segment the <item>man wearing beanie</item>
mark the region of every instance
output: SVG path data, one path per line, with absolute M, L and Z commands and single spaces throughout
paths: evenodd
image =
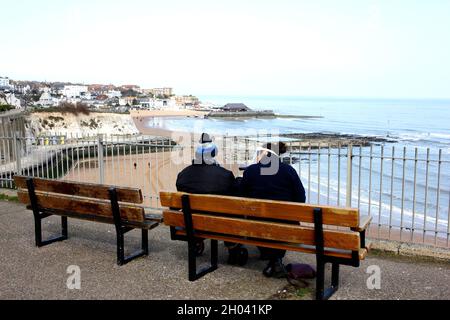
M 178 174 L 176 185 L 178 191 L 190 193 L 200 194 L 235 195 L 235 178 L 232 172 L 220 166 L 214 158 L 217 156 L 218 150 L 216 146 L 209 135 L 205 133 L 203 133 L 199 142 L 200 144 L 196 149 L 195 158 L 192 162 L 192 165 L 186 168 Z
M 201 144 L 196 148 L 195 159 L 193 159 L 192 164 L 179 173 L 177 178 L 176 185 L 178 191 L 196 194 L 234 195 L 238 195 L 238 189 L 236 180 L 232 172 L 220 166 L 215 159 L 218 152 L 217 146 L 213 142 L 211 138 L 207 133 L 203 133 L 199 142 Z M 229 243 L 225 243 L 229 250 L 229 256 L 228 263 L 244 265 L 246 263 L 248 255 L 247 250 L 238 244 Z M 200 245 L 202 248 L 202 241 Z

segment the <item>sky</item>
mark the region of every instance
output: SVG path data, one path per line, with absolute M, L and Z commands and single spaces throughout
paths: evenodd
M 450 98 L 450 0 L 288 0 L 266 1 L 262 0 L 186 1 L 169 0 L 159 1 L 129 0 L 125 1 L 107 0 L 0 0 L 1 19 L 0 74 L 16 80 L 62 81 L 87 83 L 137 84 L 144 88 L 171 86 L 179 94 L 210 95 L 255 95 L 332 97 L 403 98 Z

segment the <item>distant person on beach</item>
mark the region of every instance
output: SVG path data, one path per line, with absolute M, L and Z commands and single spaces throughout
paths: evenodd
M 268 143 L 257 151 L 256 163 L 246 168 L 244 172 L 240 187 L 242 196 L 252 198 L 305 203 L 306 199 L 305 190 L 298 174 L 292 166 L 283 163 L 280 159 L 280 155 L 286 152 L 286 145 L 281 142 L 276 143 Z M 259 247 L 261 255 L 261 259 L 270 261 L 262 273 L 269 277 L 275 277 L 284 276 L 284 266 L 281 261 L 284 258 L 286 251 L 282 250 Z
M 179 173 L 177 178 L 176 185 L 178 191 L 196 194 L 234 195 L 237 195 L 238 190 L 237 183 L 234 174 L 230 171 L 220 166 L 215 159 L 218 152 L 217 146 L 213 142 L 209 134 L 203 133 L 199 142 L 200 143 L 195 152 L 195 157 L 192 164 Z M 240 245 L 229 243 L 225 243 L 229 250 L 230 255 L 228 262 L 234 264 L 238 253 L 247 253 Z

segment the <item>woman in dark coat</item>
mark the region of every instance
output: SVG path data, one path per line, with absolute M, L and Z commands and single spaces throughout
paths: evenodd
M 258 162 L 248 167 L 244 172 L 241 184 L 241 196 L 253 198 L 304 203 L 306 200 L 305 190 L 299 176 L 293 167 L 281 161 L 279 155 L 286 152 L 286 147 L 284 143 L 281 142 L 277 143 L 269 143 L 259 150 L 259 154 L 256 160 Z M 261 258 L 270 261 L 263 272 L 266 276 L 284 276 L 282 261 L 286 252 L 282 250 L 258 247 L 261 253 Z

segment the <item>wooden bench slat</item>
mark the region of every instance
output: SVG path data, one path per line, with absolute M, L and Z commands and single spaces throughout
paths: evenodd
M 316 253 L 316 249 L 299 244 L 297 245 L 287 243 L 275 242 L 267 242 L 250 239 L 222 235 L 212 234 L 208 233 L 196 232 L 196 237 L 204 239 L 212 239 L 220 241 L 228 242 L 237 243 L 254 246 L 271 248 L 283 250 L 314 254 Z M 329 249 L 325 249 L 324 252 L 325 255 L 339 258 L 350 259 L 353 257 L 351 251 L 337 250 Z M 367 249 L 360 249 L 359 254 L 360 260 L 364 260 L 367 253 Z M 179 230 L 175 233 L 180 236 L 185 236 L 186 232 L 182 230 Z
M 189 197 L 191 209 L 197 211 L 214 212 L 233 215 L 248 216 L 266 218 L 312 223 L 314 223 L 313 208 L 321 208 L 323 216 L 323 224 L 328 225 L 341 226 L 350 228 L 359 226 L 359 213 L 357 209 L 347 208 L 339 208 L 327 206 L 315 206 L 297 203 L 277 201 L 232 197 L 212 195 L 191 195 L 190 193 Z M 163 207 L 180 209 L 182 207 L 181 198 L 184 193 L 166 192 L 160 192 L 160 199 Z
M 193 221 L 194 230 L 244 237 L 254 238 L 309 245 L 315 245 L 315 236 L 314 229 L 297 225 L 251 220 L 229 217 L 215 216 L 193 213 L 192 217 Z M 330 248 L 359 251 L 360 243 L 359 233 L 351 231 L 346 231 L 324 230 L 324 246 Z M 169 210 L 164 212 L 164 224 L 175 227 L 184 227 L 184 217 L 182 212 Z
M 86 199 L 50 194 L 42 194 L 37 192 L 36 195 L 38 206 L 43 209 L 49 209 L 69 211 L 74 213 L 90 215 L 95 215 L 103 217 L 112 217 L 112 211 L 110 203 L 102 201 L 95 201 L 91 199 Z M 140 207 L 136 207 L 120 204 L 120 213 L 122 218 L 128 221 L 141 222 L 145 221 L 144 208 Z M 27 205 L 31 204 L 28 192 L 24 190 L 18 190 L 18 195 L 19 201 Z
M 141 204 L 143 201 L 142 193 L 140 189 L 121 187 L 102 185 L 95 184 L 53 180 L 38 178 L 33 178 L 34 185 L 36 191 L 56 193 L 70 195 L 92 198 L 109 200 L 109 195 L 108 191 L 111 186 L 117 189 L 118 201 L 132 203 Z M 14 181 L 17 188 L 23 189 L 27 189 L 26 179 L 29 177 L 23 176 L 14 176 Z
M 353 231 L 356 231 L 361 232 L 366 230 L 370 224 L 372 220 L 372 217 L 370 216 L 364 216 L 360 218 L 360 223 L 358 227 L 352 228 Z
M 108 217 L 88 214 L 82 214 L 65 210 L 46 209 L 46 215 L 51 216 L 51 215 L 66 216 L 66 217 L 89 221 L 110 224 L 114 224 L 114 221 L 112 217 Z M 145 221 L 141 222 L 129 221 L 124 221 L 123 224 L 124 226 L 138 228 L 142 229 L 151 230 L 156 227 L 161 223 L 152 219 L 148 219 L 146 217 Z M 31 205 L 27 205 L 27 210 L 32 210 Z

